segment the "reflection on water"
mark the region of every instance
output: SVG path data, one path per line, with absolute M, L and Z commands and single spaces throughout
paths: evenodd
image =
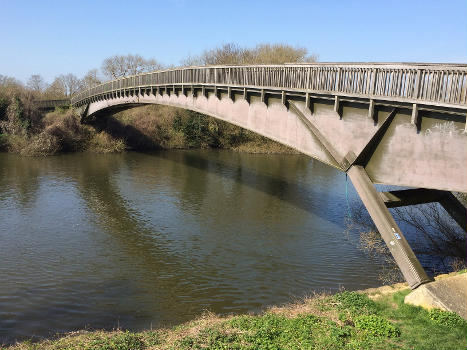
M 217 313 L 256 311 L 268 305 L 286 302 L 315 290 L 355 289 L 378 285 L 378 270 L 343 234 L 343 219 L 346 211 L 345 174 L 300 155 L 255 155 L 213 150 L 207 151 L 171 151 L 148 154 L 131 153 L 115 155 L 75 154 L 44 158 L 24 158 L 0 153 L 0 340 L 9 341 L 29 336 L 49 336 L 55 333 L 83 328 L 122 328 L 137 329 L 177 323 L 190 319 L 207 309 Z M 358 200 L 352 192 L 350 201 Z

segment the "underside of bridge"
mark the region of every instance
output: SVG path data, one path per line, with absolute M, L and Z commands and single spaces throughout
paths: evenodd
M 467 231 L 467 210 L 450 192 L 467 192 L 467 148 L 465 90 L 465 66 L 458 72 L 442 70 L 431 73 L 420 68 L 412 71 L 400 67 L 375 74 L 377 69 L 353 69 L 365 75 L 343 75 L 340 67 L 326 76 L 328 80 L 317 77 L 319 83 L 340 87 L 345 77 L 352 77 L 357 94 L 349 94 L 322 88 L 315 94 L 310 89 L 284 88 L 267 88 L 253 85 L 233 86 L 230 81 L 243 78 L 235 72 L 250 74 L 249 67 L 203 67 L 192 69 L 156 72 L 109 82 L 81 94 L 72 104 L 79 109 L 84 122 L 100 117 L 99 114 L 143 104 L 159 104 L 193 110 L 239 126 L 286 145 L 348 174 L 369 213 L 411 288 L 430 281 L 388 209 L 394 207 L 432 202 L 439 202 L 463 229 Z M 268 79 L 280 70 L 288 74 L 299 85 L 314 86 L 310 79 L 315 68 L 296 67 L 293 71 L 286 67 L 252 67 L 254 81 Z M 373 184 L 403 186 L 411 189 L 379 193 Z M 211 83 L 194 84 L 193 80 L 200 79 L 197 70 Z M 373 93 L 377 86 L 387 91 L 379 97 Z M 180 79 L 181 83 L 165 83 L 169 72 L 174 82 Z M 412 89 L 416 89 L 415 98 L 406 97 Z M 383 85 L 378 85 L 377 74 L 381 74 Z M 456 103 L 442 102 L 456 98 Z M 186 78 L 192 79 L 192 83 L 186 84 Z M 219 80 L 231 83 L 219 85 Z M 367 78 L 368 84 L 361 83 Z

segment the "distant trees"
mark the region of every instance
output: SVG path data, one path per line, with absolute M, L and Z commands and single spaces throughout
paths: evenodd
M 297 62 L 315 62 L 318 56 L 314 54 L 308 54 L 308 49 L 301 47 L 296 47 L 286 44 L 260 44 L 252 48 L 245 48 L 233 43 L 228 43 L 218 47 L 204 51 L 200 56 L 191 56 L 181 61 L 183 66 L 202 65 L 233 64 L 279 64 Z
M 41 93 L 42 92 L 46 89 L 47 85 L 47 84 L 40 74 L 34 74 L 28 79 L 27 86 L 28 88 L 37 93 Z
M 15 78 L 7 76 L 1 75 L 0 76 L 0 99 L 3 95 L 4 98 L 8 98 L 14 95 L 16 95 L 20 93 L 24 90 L 24 86 L 23 85 L 20 81 Z
M 65 75 L 63 74 L 57 76 L 51 84 L 47 87 L 42 95 L 42 98 L 47 99 L 60 99 L 70 97 L 77 92 L 82 89 L 83 85 L 83 80 L 80 79 L 73 74 L 70 73 Z
M 162 69 L 163 65 L 153 58 L 148 59 L 136 54 L 116 55 L 106 58 L 103 62 L 100 70 L 96 69 L 89 70 L 81 79 L 71 73 L 58 75 L 49 85 L 40 74 L 32 74 L 25 85 L 13 78 L 0 75 L 0 86 L 3 95 L 10 94 L 26 93 L 30 95 L 29 99 L 60 99 L 72 96 L 82 89 L 88 89 L 100 84 L 103 80 L 114 79 L 156 70 Z M 188 57 L 181 62 L 184 66 L 197 65 L 242 64 L 278 64 L 291 62 L 313 62 L 317 60 L 317 56 L 309 53 L 305 47 L 297 47 L 282 43 L 274 44 L 260 44 L 250 48 L 228 43 L 205 51 L 198 56 Z
M 138 55 L 133 55 L 129 54 L 124 56 L 122 55 L 116 55 L 105 59 L 103 63 L 101 68 L 102 72 L 106 77 L 110 79 L 114 79 L 131 75 L 139 74 L 139 73 L 161 69 L 163 66 L 154 59 L 145 59 Z
M 93 87 L 102 83 L 99 77 L 98 76 L 98 70 L 96 69 L 92 69 L 86 73 L 82 80 L 82 87 L 86 89 L 89 88 Z
M 70 97 L 81 89 L 82 85 L 82 81 L 73 74 L 69 73 L 70 74 L 63 75 L 63 74 L 57 77 L 56 79 L 58 79 L 61 83 L 64 88 L 65 94 L 68 97 Z
M 66 97 L 66 89 L 64 85 L 61 80 L 58 77 L 54 79 L 54 80 L 47 88 L 44 92 L 44 93 L 42 97 L 44 99 L 62 99 Z

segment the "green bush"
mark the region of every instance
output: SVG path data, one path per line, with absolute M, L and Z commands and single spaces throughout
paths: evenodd
M 332 297 L 333 301 L 338 303 L 337 308 L 342 311 L 343 310 L 347 311 L 353 316 L 361 314 L 375 314 L 379 311 L 376 303 L 372 300 L 366 295 L 354 292 L 345 291 L 340 293 L 336 294 Z M 343 315 L 339 315 L 339 319 L 343 318 Z
M 429 316 L 431 320 L 438 324 L 439 324 L 450 327 L 465 326 L 467 326 L 467 322 L 457 314 L 451 312 L 445 311 L 438 309 L 433 309 L 429 311 Z
M 394 325 L 386 319 L 380 316 L 376 315 L 360 315 L 355 318 L 355 329 L 362 331 L 370 335 L 378 337 L 378 336 L 387 337 L 396 337 L 400 336 L 400 330 Z

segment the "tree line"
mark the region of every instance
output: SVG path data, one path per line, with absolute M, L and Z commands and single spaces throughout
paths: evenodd
M 32 74 L 25 84 L 16 79 L 11 77 L 0 75 L 0 94 L 5 95 L 5 91 L 18 93 L 19 91 L 26 92 L 36 99 L 59 99 L 68 98 L 83 89 L 91 88 L 105 81 L 131 75 L 173 67 L 173 65 L 164 65 L 154 58 L 144 58 L 137 54 L 115 55 L 103 60 L 100 69 L 95 68 L 88 71 L 83 77 L 79 77 L 72 73 L 58 75 L 50 84 L 39 74 Z M 182 66 L 192 66 L 226 64 L 276 64 L 296 62 L 314 62 L 318 57 L 314 54 L 309 54 L 307 49 L 302 47 L 296 47 L 286 44 L 259 44 L 254 47 L 242 47 L 236 44 L 228 43 L 215 48 L 206 50 L 197 56 L 189 56 L 180 61 Z

